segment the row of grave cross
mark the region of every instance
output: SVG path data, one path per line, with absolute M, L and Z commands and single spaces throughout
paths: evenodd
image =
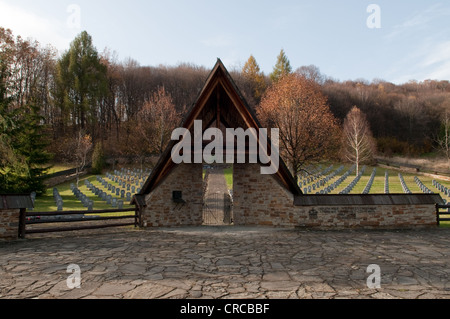
M 108 205 L 110 205 L 114 208 L 122 209 L 124 204 L 124 200 L 119 200 L 111 195 L 109 195 L 103 190 L 97 187 L 90 182 L 91 181 L 86 180 L 85 182 L 86 186 L 93 194 L 97 196 Z M 131 193 L 129 193 L 125 194 L 125 190 L 120 190 L 120 188 L 116 188 L 118 189 L 114 189 L 115 193 L 112 193 L 116 196 L 120 196 L 121 198 L 125 198 L 126 195 L 126 201 L 131 201 Z
M 387 170 L 385 173 L 385 194 L 389 194 L 390 193 L 389 184 L 389 174 Z
M 303 193 L 308 194 L 313 192 L 323 187 L 326 187 L 315 193 L 318 194 L 328 194 L 340 186 L 350 175 L 355 169 L 357 165 L 353 165 L 344 175 L 342 175 L 339 179 L 328 186 L 326 186 L 327 183 L 344 170 L 344 166 L 342 165 L 335 171 L 329 175 L 322 179 L 316 182 L 317 178 L 311 179 L 309 180 L 315 183 L 307 187 L 303 188 Z M 332 167 L 328 167 L 322 175 L 329 173 L 332 169 Z M 306 181 L 308 184 L 308 180 L 304 180 L 303 182 L 299 183 L 300 189 Z
M 421 180 L 416 176 L 414 179 L 416 183 L 423 193 L 428 194 L 433 194 L 433 193 L 429 188 L 425 186 Z
M 359 182 L 361 178 L 365 172 L 366 168 L 366 166 L 365 165 L 361 171 L 360 171 L 356 177 L 344 190 L 339 193 L 345 195 L 350 193 L 353 189 Z
M 377 170 L 378 169 L 374 168 L 371 175 L 368 183 L 363 192 L 363 194 L 369 194 L 374 182 L 376 175 Z
M 139 169 L 127 169 L 123 168 L 120 170 L 114 170 L 114 174 L 109 173 L 106 173 L 106 177 L 111 180 L 116 182 L 117 183 L 119 179 L 125 181 L 130 182 L 133 184 L 135 181 L 144 180 L 150 175 L 151 170 L 145 169 L 147 170 Z
M 404 193 L 408 194 L 412 194 L 412 193 L 406 184 L 406 183 L 402 174 L 401 173 L 398 175 L 401 183 L 401 185 L 403 189 Z
M 432 183 L 434 187 L 438 189 L 438 190 L 446 195 L 446 196 L 450 196 L 450 189 L 439 183 L 438 181 L 434 180 L 433 179 Z
M 57 206 L 57 211 L 62 211 L 63 209 L 63 205 L 64 203 L 62 198 L 57 188 L 54 188 L 53 191 L 53 195 L 55 202 Z
M 84 207 L 87 208 L 88 211 L 92 211 L 94 207 L 94 202 L 77 187 L 73 184 L 71 184 L 70 188 L 78 200 L 80 200 Z
M 131 201 L 131 198 L 132 194 L 135 194 L 140 192 L 140 188 L 136 188 L 136 186 L 128 184 L 125 185 L 121 183 L 119 187 L 117 187 L 107 182 L 106 180 L 99 176 L 97 176 L 97 181 L 102 184 L 103 188 L 117 197 L 126 198 L 127 201 Z M 121 188 L 121 187 L 125 187 L 126 188 Z

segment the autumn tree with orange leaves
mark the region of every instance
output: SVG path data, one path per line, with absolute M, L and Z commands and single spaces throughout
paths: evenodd
M 305 166 L 309 163 L 332 157 L 337 154 L 341 132 L 336 120 L 330 111 L 326 97 L 322 94 L 319 85 L 297 74 L 290 74 L 283 77 L 267 90 L 258 110 L 258 115 L 261 121 L 266 127 L 280 129 L 280 154 L 290 168 L 297 179 L 300 172 L 305 171 Z
M 170 140 L 172 132 L 178 123 L 179 121 L 178 114 L 175 108 L 172 98 L 162 86 L 153 95 L 149 101 L 144 104 L 138 115 L 138 119 L 137 128 L 141 137 L 147 145 L 150 152 L 155 153 L 162 154 Z

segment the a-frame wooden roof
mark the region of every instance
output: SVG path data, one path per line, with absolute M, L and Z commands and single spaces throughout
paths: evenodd
M 217 122 L 217 126 L 221 123 L 228 128 L 242 128 L 244 129 L 253 128 L 257 129 L 262 128 L 253 110 L 250 108 L 235 84 L 233 80 L 220 59 L 216 63 L 197 99 L 184 119 L 181 127 L 189 130 L 193 133 L 194 121 L 199 120 L 203 120 L 203 131 Z M 145 195 L 151 193 L 168 175 L 176 165 L 171 158 L 171 152 L 173 148 L 179 141 L 171 141 L 152 172 L 150 176 L 143 186 L 139 195 Z M 301 195 L 302 193 L 292 175 L 280 157 L 280 167 L 278 173 L 273 176 L 287 189 L 295 195 Z

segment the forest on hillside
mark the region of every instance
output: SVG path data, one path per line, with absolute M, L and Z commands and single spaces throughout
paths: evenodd
M 1 142 L 5 145 L 13 146 L 14 137 L 7 136 L 8 123 L 25 121 L 26 115 L 34 115 L 38 119 L 39 130 L 34 132 L 40 142 L 45 144 L 45 152 L 57 162 L 76 162 L 75 149 L 79 148 L 82 138 L 89 137 L 89 143 L 93 145 L 101 144 L 105 157 L 133 156 L 137 158 L 161 153 L 170 136 L 170 129 L 178 126 L 184 115 L 195 101 L 210 72 L 208 68 L 187 63 L 174 66 L 143 66 L 132 58 L 121 60 L 109 50 L 99 52 L 93 44 L 93 39 L 85 31 L 75 38 L 68 50 L 60 54 L 51 46 L 44 47 L 36 41 L 22 39 L 11 31 L 0 27 L 0 115 L 4 136 Z M 377 142 L 378 153 L 389 156 L 396 154 L 405 155 L 419 155 L 436 151 L 438 145 L 437 141 L 442 132 L 450 105 L 450 82 L 430 80 L 422 82 L 412 81 L 399 85 L 380 80 L 359 80 L 339 81 L 321 73 L 317 66 L 300 66 L 293 68 L 282 50 L 272 73 L 268 75 L 261 72 L 255 59 L 252 55 L 243 68 L 229 70 L 237 86 L 250 106 L 257 111 L 266 91 L 272 86 L 280 72 L 295 73 L 316 83 L 327 100 L 330 109 L 340 126 L 354 105 L 366 114 L 373 135 Z M 15 156 L 4 151 L 2 165 L 10 159 Z

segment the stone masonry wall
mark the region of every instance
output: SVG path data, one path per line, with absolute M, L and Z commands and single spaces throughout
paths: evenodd
M 272 175 L 260 175 L 260 164 L 234 164 L 233 191 L 233 203 L 234 221 L 235 225 L 249 226 L 253 225 L 270 226 L 292 226 L 295 222 L 294 196 L 283 187 L 279 183 Z
M 379 205 L 375 206 L 336 206 L 308 207 L 302 206 L 296 207 L 295 222 L 294 226 L 298 227 L 326 229 L 329 228 L 337 229 L 344 228 L 354 228 L 375 229 L 380 228 L 384 229 L 393 228 L 399 229 L 406 228 L 418 228 L 435 227 L 437 226 L 435 209 L 434 205 Z
M 198 226 L 202 224 L 203 189 L 202 172 L 203 164 L 179 164 L 155 190 L 146 197 L 147 206 L 142 215 L 144 226 L 151 227 L 167 227 L 190 226 Z M 182 191 L 186 204 L 177 204 L 172 201 L 173 191 Z
M 18 239 L 19 222 L 20 210 L 0 210 L 0 241 L 9 240 L 14 240 Z
M 331 228 L 335 229 L 344 228 L 403 228 L 426 227 L 436 227 L 436 214 L 434 204 L 426 205 L 381 205 L 369 206 L 365 205 L 345 206 L 323 206 L 319 205 L 314 207 L 302 206 L 294 206 L 293 195 L 280 185 L 272 176 L 260 174 L 260 165 L 236 164 L 234 168 L 234 188 L 233 192 L 234 204 L 234 217 L 235 225 L 256 226 L 299 227 L 324 229 Z

